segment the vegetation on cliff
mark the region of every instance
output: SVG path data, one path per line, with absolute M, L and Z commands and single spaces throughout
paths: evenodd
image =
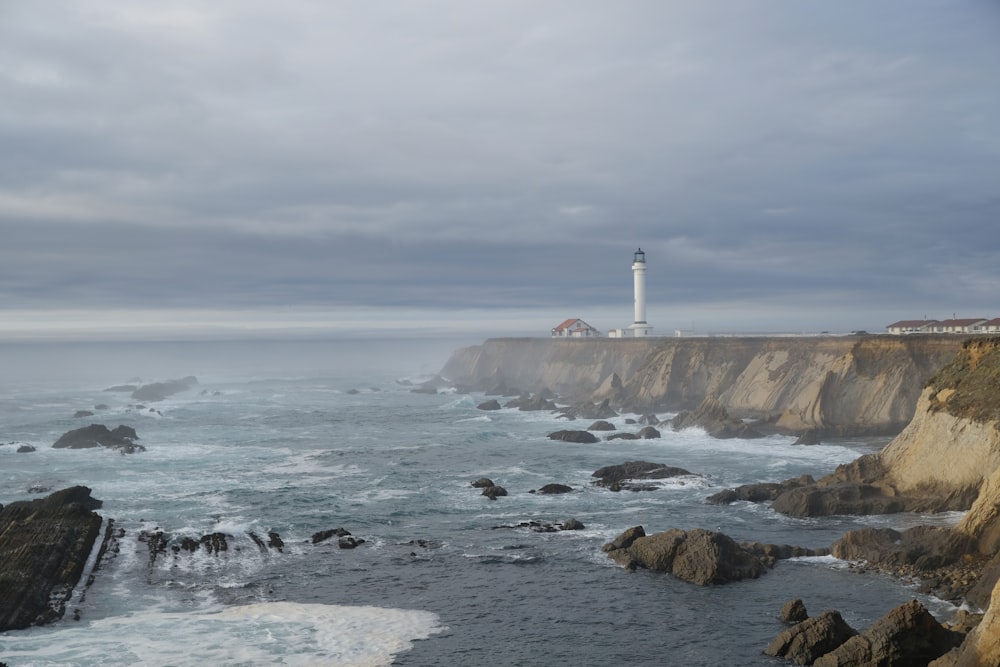
M 931 411 L 943 411 L 956 417 L 968 419 L 979 423 L 1000 422 L 1000 337 L 973 338 L 964 342 L 960 351 L 953 360 L 928 379 L 927 386 L 934 390 L 930 405 Z

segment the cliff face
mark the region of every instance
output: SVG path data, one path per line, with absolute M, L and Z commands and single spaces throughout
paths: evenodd
M 454 381 L 487 391 L 499 386 L 531 391 L 549 388 L 569 400 L 598 402 L 608 398 L 616 407 L 637 412 L 692 409 L 708 397 L 716 398 L 734 416 L 773 419 L 778 427 L 792 432 L 815 430 L 832 434 L 896 434 L 910 421 L 925 381 L 958 353 L 962 339 L 942 336 L 850 337 L 631 339 L 496 339 L 454 352 L 441 374 Z

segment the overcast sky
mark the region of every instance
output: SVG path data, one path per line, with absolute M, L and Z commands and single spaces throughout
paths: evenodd
M 1000 316 L 1000 1 L 982 0 L 457 1 L 163 0 L 3 0 L 0 14 L 0 335 L 119 331 L 184 337 L 197 330 L 230 332 L 439 330 L 542 335 L 566 317 L 580 317 L 603 330 L 632 323 L 632 254 L 639 245 L 647 254 L 648 319 L 658 334 L 693 328 L 699 331 L 879 331 L 897 319 Z

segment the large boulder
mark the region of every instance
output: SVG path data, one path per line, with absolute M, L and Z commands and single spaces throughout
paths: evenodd
M 667 572 L 682 580 L 700 585 L 720 584 L 747 578 L 757 578 L 766 571 L 765 565 L 756 557 L 724 534 L 700 529 L 686 530 L 674 529 L 646 536 L 640 526 L 630 530 L 604 546 L 604 550 L 615 561 L 630 569 L 641 567 L 656 571 Z
M 962 636 L 943 627 L 918 600 L 914 599 L 893 609 L 861 634 L 849 639 L 835 649 L 813 661 L 814 667 L 841 667 L 871 665 L 890 667 L 908 667 L 914 665 L 925 665 L 945 654 L 961 642 Z
M 64 434 L 53 444 L 53 448 L 68 448 L 73 449 L 90 448 L 102 446 L 114 449 L 124 453 L 132 453 L 146 449 L 135 442 L 138 438 L 136 432 L 132 427 L 121 425 L 112 430 L 101 424 L 92 424 L 88 426 L 70 431 Z
M 806 619 L 783 631 L 769 644 L 764 653 L 769 656 L 783 658 L 801 665 L 813 664 L 816 659 L 836 649 L 858 633 L 848 625 L 837 611 L 827 610 L 815 617 Z
M 89 488 L 78 486 L 58 491 L 43 499 L 11 502 L 0 509 L 0 622 L 0 632 L 48 623 L 63 617 L 65 605 L 78 584 L 89 556 L 100 533 L 102 519 L 94 510 L 101 508 L 101 501 L 94 499 Z

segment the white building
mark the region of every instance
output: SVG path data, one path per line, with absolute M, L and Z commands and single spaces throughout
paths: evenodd
M 613 329 L 608 333 L 609 337 L 623 338 L 628 337 L 645 337 L 651 335 L 653 327 L 648 324 L 646 320 L 645 277 L 646 267 L 645 254 L 640 248 L 635 252 L 632 265 L 634 289 L 634 323 L 625 329 Z

